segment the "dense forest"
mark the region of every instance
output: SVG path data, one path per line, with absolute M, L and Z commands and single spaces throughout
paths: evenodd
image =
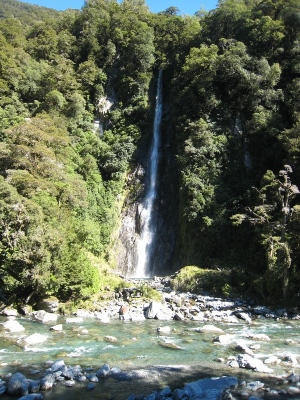
M 209 12 L 200 9 L 194 16 L 183 15 L 175 6 L 156 14 L 151 13 L 144 0 L 87 0 L 82 9 L 60 12 L 12 0 L 1 0 L 0 9 L 0 276 L 2 302 L 12 298 L 22 302 L 27 298 L 54 295 L 63 300 L 89 297 L 101 293 L 107 284 L 118 285 L 119 281 L 110 277 L 116 264 L 112 255 L 123 209 L 142 193 L 134 173 L 150 144 L 157 72 L 163 69 L 164 115 L 161 133 L 174 160 L 168 170 L 168 158 L 161 160 L 161 174 L 166 173 L 178 200 L 175 217 L 178 227 L 173 253 L 174 264 L 169 266 L 170 271 L 187 266 L 195 266 L 202 270 L 219 271 L 226 279 L 221 288 L 224 294 L 248 294 L 264 301 L 299 305 L 300 295 L 300 163 L 300 0 L 220 0 L 216 9 Z M 201 289 L 203 283 L 194 271 L 193 279 Z

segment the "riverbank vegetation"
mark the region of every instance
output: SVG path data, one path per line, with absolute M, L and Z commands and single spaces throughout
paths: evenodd
M 154 82 L 158 69 L 164 69 L 164 100 L 165 108 L 162 135 L 171 130 L 173 141 L 169 146 L 176 161 L 176 173 L 167 175 L 179 201 L 177 212 L 178 228 L 173 269 L 193 264 L 198 269 L 181 278 L 192 290 L 198 278 L 212 288 L 224 276 L 218 288 L 226 295 L 237 293 L 248 294 L 266 302 L 299 303 L 300 221 L 300 168 L 299 163 L 300 89 L 300 0 L 220 0 L 216 9 L 209 12 L 200 10 L 193 16 L 182 15 L 174 6 L 156 15 L 150 12 L 144 0 L 87 0 L 82 9 L 60 12 L 12 0 L 2 0 L 0 6 L 0 276 L 2 301 L 21 301 L 53 295 L 63 300 L 88 298 L 103 291 L 115 261 L 111 255 L 120 222 L 121 211 L 128 195 L 133 199 L 138 193 L 134 172 L 147 151 L 152 127 Z M 168 171 L 168 160 L 162 159 L 161 171 Z M 112 289 L 120 284 L 118 280 L 110 278 Z

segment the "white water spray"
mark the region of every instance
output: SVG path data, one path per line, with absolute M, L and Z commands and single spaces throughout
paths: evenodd
M 138 258 L 137 267 L 135 273 L 136 277 L 149 277 L 149 262 L 151 250 L 151 244 L 152 244 L 155 232 L 155 228 L 153 225 L 153 207 L 157 194 L 157 176 L 160 140 L 160 128 L 162 113 L 162 72 L 160 69 L 159 73 L 157 85 L 155 115 L 153 129 L 153 135 L 150 154 L 149 177 L 148 186 L 146 190 L 146 194 L 140 214 L 141 228 L 141 232 L 137 249 Z

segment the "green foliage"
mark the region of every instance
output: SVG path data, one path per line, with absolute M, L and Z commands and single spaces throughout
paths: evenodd
M 232 294 L 231 279 L 229 271 L 224 271 L 207 269 L 203 269 L 196 266 L 185 266 L 177 272 L 171 280 L 171 286 L 174 290 L 186 292 L 197 293 L 199 294 L 205 292 L 214 293 L 212 294 L 227 296 Z
M 179 196 L 177 221 L 180 228 L 175 256 L 179 265 L 194 265 L 220 266 L 226 279 L 215 268 L 204 273 L 194 270 L 181 279 L 178 287 L 197 290 L 194 276 L 199 276 L 206 289 L 229 295 L 237 286 L 232 276 L 239 277 L 243 289 L 253 277 L 256 294 L 262 293 L 266 301 L 289 291 L 296 300 L 300 261 L 299 232 L 299 199 L 293 191 L 300 183 L 299 152 L 300 37 L 299 2 L 294 0 L 261 1 L 221 0 L 214 11 L 205 14 L 200 10 L 195 17 L 181 15 L 174 6 L 158 14 L 151 14 L 144 0 L 87 0 L 81 11 L 71 10 L 60 12 L 11 0 L 2 0 L 0 6 L 0 199 L 1 271 L 4 275 L 4 293 L 17 293 L 24 298 L 35 289 L 37 295 L 54 294 L 73 301 L 98 294 L 112 278 L 110 286 L 115 287 L 114 279 L 100 268 L 97 260 L 109 254 L 112 238 L 118 227 L 122 202 L 131 188 L 126 175 L 135 170 L 146 151 L 152 127 L 153 77 L 155 68 L 164 68 L 164 119 L 162 129 L 163 164 L 160 168 L 170 181 L 170 186 Z M 292 185 L 287 171 L 281 165 L 292 165 L 294 172 Z M 94 132 L 94 119 L 100 120 L 103 132 Z M 278 177 L 271 171 L 283 171 Z M 104 100 L 109 107 L 100 107 Z

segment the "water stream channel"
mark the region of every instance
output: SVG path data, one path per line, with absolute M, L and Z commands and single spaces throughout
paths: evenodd
M 106 323 L 94 318 L 86 317 L 77 322 L 67 323 L 67 316 L 60 315 L 56 323 L 62 325 L 62 331 L 54 331 L 50 329 L 53 323 L 41 323 L 28 316 L 19 315 L 15 318 L 26 329 L 22 332 L 12 333 L 0 329 L 0 376 L 4 377 L 9 372 L 26 371 L 26 377 L 33 370 L 38 369 L 40 373 L 29 378 L 37 379 L 43 375 L 50 360 L 63 359 L 66 365 L 72 366 L 79 365 L 83 368 L 95 372 L 105 363 L 111 367 L 118 367 L 123 371 L 137 370 L 143 371 L 147 370 L 152 372 L 146 380 L 119 382 L 111 378 L 102 380 L 98 383 L 93 395 L 87 391 L 87 383 L 76 383 L 76 387 L 72 389 L 64 387 L 63 383 L 59 383 L 52 391 L 42 393 L 47 400 L 54 400 L 58 396 L 64 400 L 81 398 L 84 389 L 86 399 L 93 399 L 98 396 L 118 400 L 126 399 L 132 393 L 145 395 L 158 388 L 178 385 L 204 377 L 232 375 L 254 380 L 259 379 L 268 379 L 268 374 L 257 374 L 252 371 L 228 367 L 227 362 L 230 356 L 237 356 L 240 352 L 235 346 L 241 342 L 248 346 L 258 345 L 254 356 L 264 361 L 272 354 L 282 361 L 278 364 L 268 365 L 276 376 L 286 376 L 292 371 L 300 373 L 299 365 L 288 361 L 287 357 L 300 360 L 300 320 L 261 318 L 255 319 L 249 324 L 241 320 L 237 323 L 216 321 L 210 322 L 185 320 L 179 321 L 173 320 L 165 321 L 154 319 L 146 319 L 142 321 L 126 321 L 115 318 Z M 209 322 L 231 336 L 226 344 L 216 343 L 212 340 L 219 334 L 213 333 L 200 333 L 199 329 Z M 46 340 L 42 343 L 24 346 L 23 339 L 35 333 L 43 334 Z M 248 337 L 266 334 L 271 340 L 252 339 Z M 169 326 L 170 332 L 163 334 L 158 333 L 158 328 Z M 11 317 L 0 316 L 0 327 L 6 321 Z M 115 341 L 111 342 L 106 337 L 114 337 Z M 9 399 L 7 396 L 2 396 L 3 400 Z

